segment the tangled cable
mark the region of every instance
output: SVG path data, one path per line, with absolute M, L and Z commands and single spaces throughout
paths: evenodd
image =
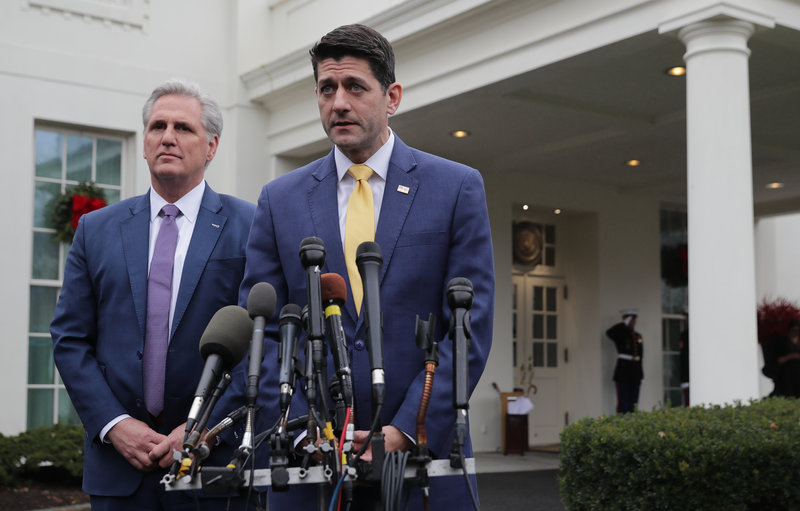
M 381 495 L 384 511 L 400 511 L 402 503 L 402 493 L 404 481 L 405 470 L 409 455 L 409 451 L 393 451 L 386 454 L 386 458 L 382 470 L 382 476 Z

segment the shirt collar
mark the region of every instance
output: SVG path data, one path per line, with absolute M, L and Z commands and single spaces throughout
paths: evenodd
M 385 181 L 387 177 L 389 164 L 395 139 L 393 131 L 389 128 L 389 138 L 364 164 L 368 166 L 379 176 Z M 354 164 L 348 157 L 343 154 L 337 146 L 334 146 L 334 154 L 337 171 L 338 181 L 341 181 L 346 174 L 349 168 Z
M 204 192 L 206 186 L 205 179 L 199 184 L 179 199 L 174 203 L 180 210 L 182 215 L 191 223 L 194 223 L 198 215 Z M 163 206 L 169 203 L 164 199 L 151 187 L 150 190 L 150 206 L 151 222 L 158 216 Z

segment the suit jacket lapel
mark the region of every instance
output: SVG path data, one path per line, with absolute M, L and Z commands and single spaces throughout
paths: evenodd
M 183 316 L 205 268 L 211 254 L 224 228 L 227 218 L 224 214 L 218 214 L 222 207 L 219 195 L 206 184 L 206 187 L 184 263 L 180 286 L 173 316 L 171 335 L 175 332 Z
M 307 195 L 308 201 L 308 206 L 312 219 L 314 232 L 325 242 L 326 256 L 325 270 L 336 273 L 344 277 L 348 285 L 348 293 L 351 297 L 347 269 L 341 239 L 341 233 L 339 227 L 339 219 L 337 193 L 338 177 L 332 151 L 328 157 L 323 160 L 320 165 L 312 174 L 314 178 L 309 187 Z M 345 310 L 355 322 L 357 315 L 352 300 L 347 300 Z
M 413 177 L 411 171 L 416 168 L 416 162 L 410 150 L 396 135 L 395 144 L 390 161 L 376 235 L 376 242 L 381 248 L 383 263 L 381 275 L 381 283 L 391 262 L 392 256 L 412 204 L 419 185 L 417 179 Z
M 149 234 L 150 220 L 149 194 L 144 194 L 130 208 L 130 216 L 122 220 L 120 224 L 124 256 L 130 284 L 132 297 L 142 340 L 144 340 L 146 315 Z

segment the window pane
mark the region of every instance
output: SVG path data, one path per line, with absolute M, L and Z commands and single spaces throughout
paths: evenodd
M 52 233 L 34 232 L 34 237 L 32 274 L 34 279 L 49 279 L 58 280 L 59 243 L 54 240 Z
M 539 311 L 543 310 L 543 287 L 539 286 L 533 286 L 532 290 L 533 292 L 533 300 L 532 309 L 535 311 Z
M 539 314 L 533 314 L 533 339 L 542 339 L 544 336 L 544 319 L 543 315 Z
M 59 288 L 53 287 L 31 286 L 30 291 L 30 306 L 29 327 L 31 332 L 44 333 L 49 332 L 49 326 L 52 319 L 58 295 Z
M 27 429 L 33 429 L 44 426 L 49 426 L 53 424 L 53 407 L 54 391 L 51 389 L 28 389 L 28 396 Z
M 665 389 L 664 395 L 665 397 L 665 403 L 669 403 L 669 406 L 674 407 L 681 406 L 683 399 L 683 392 L 679 389 Z
M 80 425 L 81 422 L 72 404 L 68 394 L 65 389 L 58 389 L 58 424 L 65 424 Z
M 105 197 L 106 197 L 107 204 L 112 204 L 120 201 L 120 189 L 112 189 L 104 188 Z
M 60 180 L 62 167 L 62 134 L 41 130 L 37 130 L 35 136 L 36 164 L 36 177 L 56 178 Z
M 515 311 L 512 316 L 512 338 L 515 339 L 517 338 L 517 314 Z
M 51 205 L 51 201 L 57 197 L 61 192 L 61 185 L 57 183 L 35 182 L 35 189 L 34 214 L 34 227 L 51 227 L 47 222 L 46 214 Z
M 85 137 L 74 135 L 67 135 L 67 179 L 77 181 L 91 181 L 92 147 L 92 139 Z
M 517 367 L 517 342 L 513 340 L 512 347 L 512 365 L 513 367 Z
M 557 343 L 547 343 L 547 367 L 558 367 L 557 352 Z
M 544 343 L 540 342 L 533 342 L 533 363 L 534 367 L 544 367 Z
M 680 356 L 677 354 L 667 354 L 664 356 L 663 381 L 664 387 L 680 387 Z
M 555 261 L 555 247 L 545 247 L 544 256 L 544 264 L 548 266 L 555 266 L 556 262 Z
M 665 318 L 663 321 L 663 327 L 662 336 L 663 340 L 662 349 L 666 352 L 678 352 L 679 350 L 680 334 L 683 327 L 683 322 L 681 319 Z
M 555 244 L 556 242 L 555 229 L 554 225 L 545 224 L 545 242 L 549 244 Z
M 48 338 L 38 338 L 30 337 L 29 342 L 28 371 L 28 384 L 53 384 L 54 380 L 54 370 L 52 352 L 52 341 Z
M 551 287 L 546 288 L 546 310 L 554 313 L 557 309 L 556 298 L 556 294 L 557 288 Z
M 558 335 L 557 334 L 557 316 L 553 315 L 549 315 L 546 317 L 547 325 L 547 339 L 557 339 Z
M 113 185 L 120 186 L 121 162 L 121 155 L 122 145 L 120 141 L 97 139 L 97 146 L 96 183 Z

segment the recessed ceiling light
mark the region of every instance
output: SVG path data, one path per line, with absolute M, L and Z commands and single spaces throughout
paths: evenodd
M 670 76 L 677 77 L 684 76 L 686 73 L 686 68 L 683 66 L 675 66 L 669 68 L 665 70 L 665 73 Z
M 558 208 L 557 208 L 555 209 L 554 210 L 554 214 L 559 215 L 562 213 L 562 210 Z
M 464 138 L 469 136 L 470 134 L 471 133 L 465 130 L 458 130 L 451 132 L 451 134 L 454 138 Z
M 625 162 L 627 166 L 635 167 L 641 165 L 641 161 L 637 159 L 630 159 Z
M 530 208 L 529 207 L 527 204 L 524 204 L 522 207 L 523 210 L 526 211 Z
M 766 185 L 767 190 L 768 189 L 779 189 L 784 187 L 784 183 L 780 182 L 771 182 Z

